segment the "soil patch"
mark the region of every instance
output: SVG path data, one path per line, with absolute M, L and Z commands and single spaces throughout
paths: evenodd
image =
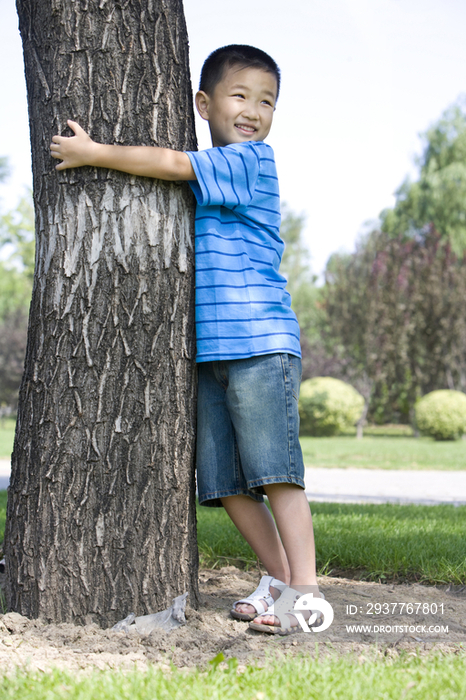
M 188 607 L 186 612 L 187 624 L 170 632 L 156 631 L 146 637 L 132 630 L 128 633 L 100 629 L 96 625 L 78 626 L 71 624 L 50 625 L 12 613 L 0 615 L 0 668 L 7 672 L 19 667 L 45 671 L 52 667 L 73 671 L 92 668 L 105 669 L 144 669 L 153 664 L 165 667 L 172 663 L 179 667 L 204 667 L 221 651 L 225 658 L 236 657 L 240 664 L 263 663 L 272 656 L 318 656 L 355 654 L 361 659 L 373 659 L 375 654 L 395 656 L 402 650 L 423 655 L 436 651 L 444 653 L 459 653 L 466 640 L 466 590 L 462 587 L 440 588 L 411 584 L 383 584 L 362 582 L 341 578 L 321 577 L 319 585 L 334 610 L 334 621 L 329 629 L 320 633 L 300 633 L 284 637 L 261 634 L 248 629 L 247 624 L 230 618 L 229 613 L 232 603 L 253 591 L 259 579 L 257 572 L 246 572 L 230 566 L 217 570 L 201 570 L 200 575 L 201 608 L 196 611 Z

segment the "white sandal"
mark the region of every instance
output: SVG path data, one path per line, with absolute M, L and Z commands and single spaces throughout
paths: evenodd
M 285 583 L 271 576 L 262 576 L 259 584 L 255 591 L 248 597 L 235 602 L 229 614 L 234 618 L 245 621 L 251 621 L 262 614 L 273 614 L 273 606 L 274 600 L 270 592 L 270 586 L 275 587 L 282 591 L 287 587 Z M 235 609 L 237 604 L 248 604 L 255 608 L 256 612 L 254 614 L 241 612 Z
M 249 628 L 264 633 L 270 634 L 287 635 L 303 631 L 294 612 L 294 606 L 297 600 L 305 594 L 287 586 L 275 604 L 274 608 L 269 610 L 256 617 L 263 617 L 270 614 L 278 618 L 280 625 L 272 625 L 265 623 L 258 623 L 250 622 Z M 312 625 L 319 624 L 323 617 L 321 610 L 310 610 L 310 615 L 316 614 L 317 616 Z M 291 626 L 290 614 L 297 619 L 298 623 L 296 626 Z M 325 599 L 324 594 L 320 592 L 321 598 Z

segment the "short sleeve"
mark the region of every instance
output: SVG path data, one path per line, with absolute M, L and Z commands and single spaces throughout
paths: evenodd
M 189 182 L 200 206 L 223 206 L 233 209 L 237 207 L 249 205 L 253 197 L 260 169 L 260 160 L 255 143 L 234 144 L 224 147 L 218 147 L 196 152 L 187 152 L 196 175 L 197 180 Z

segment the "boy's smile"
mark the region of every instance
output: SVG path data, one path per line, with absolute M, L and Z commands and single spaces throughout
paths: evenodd
M 277 82 L 274 75 L 262 69 L 249 67 L 242 68 L 234 65 L 225 71 L 221 81 L 216 86 L 211 96 L 201 90 L 196 96 L 196 105 L 201 117 L 208 121 L 214 147 L 225 146 L 232 143 L 239 143 L 247 141 L 263 141 L 269 133 L 272 123 L 277 95 Z

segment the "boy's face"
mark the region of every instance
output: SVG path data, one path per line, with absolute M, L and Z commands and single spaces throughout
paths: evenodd
M 196 105 L 201 117 L 208 121 L 212 139 L 213 146 L 218 147 L 230 144 L 251 141 L 263 141 L 269 133 L 272 123 L 277 95 L 277 82 L 274 75 L 261 69 L 234 65 L 227 69 L 211 95 L 199 90 L 196 96 Z

